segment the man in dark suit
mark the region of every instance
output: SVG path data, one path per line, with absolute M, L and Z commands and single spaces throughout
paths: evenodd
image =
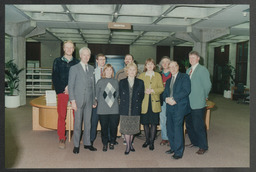
M 205 112 L 206 100 L 211 89 L 211 84 L 209 71 L 203 66 L 199 64 L 200 57 L 197 51 L 191 51 L 189 54 L 189 59 L 191 66 L 187 71 L 187 74 L 189 74 L 191 81 L 191 92 L 189 96 L 190 103 L 191 109 L 191 113 L 187 116 L 185 120 L 186 122 L 186 128 L 191 142 L 190 147 L 195 146 L 199 147 L 199 149 L 196 153 L 200 155 L 204 154 L 208 149 L 207 136 L 205 125 Z
M 180 73 L 179 70 L 179 66 L 176 61 L 172 61 L 169 66 L 172 76 L 171 78 L 167 80 L 165 88 L 163 95 L 163 99 L 164 99 L 167 105 L 167 109 L 166 113 L 167 117 L 167 134 L 170 144 L 171 149 L 165 152 L 169 154 L 175 153 L 172 157 L 174 159 L 178 159 L 182 158 L 184 149 L 184 145 L 183 124 L 185 115 L 186 115 L 190 112 L 189 97 L 188 97 L 190 93 L 191 89 L 191 83 L 188 75 L 184 73 Z
M 77 154 L 79 153 L 80 139 L 81 133 L 82 121 L 84 121 L 83 143 L 85 149 L 89 149 L 91 151 L 96 151 L 97 149 L 92 146 L 90 140 L 91 118 L 92 107 L 96 108 L 95 93 L 95 81 L 94 70 L 93 66 L 87 64 L 90 58 L 91 54 L 90 49 L 86 47 L 82 47 L 79 52 L 81 60 L 81 62 L 75 65 L 70 68 L 69 77 L 68 87 L 69 95 L 72 107 L 75 111 L 74 137 L 74 146 L 73 153 Z

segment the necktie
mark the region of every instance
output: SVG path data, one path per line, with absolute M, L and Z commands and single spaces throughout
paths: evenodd
M 170 87 L 170 97 L 173 97 L 173 87 L 175 79 L 175 77 L 173 75 L 171 80 Z
M 103 70 L 104 69 L 100 68 L 100 75 L 102 79 L 102 74 Z
M 191 76 L 192 72 L 192 66 L 191 69 L 189 73 L 189 76 Z
M 85 65 L 85 72 L 89 71 L 88 70 L 88 68 L 87 70 L 88 65 Z

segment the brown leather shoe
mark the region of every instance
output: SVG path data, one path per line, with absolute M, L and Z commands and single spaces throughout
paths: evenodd
M 162 140 L 160 143 L 161 146 L 166 145 L 168 142 L 168 140 Z
M 202 149 L 200 148 L 196 153 L 199 155 L 203 155 L 207 150 Z
M 61 149 L 65 149 L 65 141 L 66 140 L 62 139 L 60 140 L 59 141 L 59 148 Z

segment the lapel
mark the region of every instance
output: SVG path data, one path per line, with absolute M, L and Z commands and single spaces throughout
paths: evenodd
M 81 64 L 79 63 L 78 69 L 80 74 L 84 81 L 85 83 L 86 81 L 86 73 L 83 68 Z M 88 72 L 89 72 L 89 71 L 88 70 Z
M 129 94 L 131 93 L 129 93 L 130 89 L 129 90 L 130 85 L 129 87 L 128 76 L 125 80 L 125 84 L 123 86 L 125 91 L 126 90 L 127 90 Z M 138 87 L 134 86 L 137 85 L 138 81 L 139 80 L 135 77 L 133 89 L 133 95 L 136 95 L 134 94 L 136 90 L 137 92 Z
M 125 80 L 125 84 L 123 85 L 124 89 L 124 90 L 128 91 L 129 94 L 129 87 L 128 76 Z
M 200 64 L 198 64 L 196 68 L 195 68 L 192 76 L 191 79 L 191 81 L 193 77 L 194 79 L 194 75 L 195 76 L 197 72 L 200 67 Z
M 135 87 L 138 86 L 138 79 L 135 77 L 135 80 L 134 79 L 133 93 L 138 90 L 137 89 L 139 89 L 139 87 Z M 135 86 L 135 85 L 137 85 Z
M 178 72 L 178 73 L 175 80 L 173 87 L 173 93 L 175 89 L 176 89 L 177 85 L 179 82 L 180 76 L 180 72 Z

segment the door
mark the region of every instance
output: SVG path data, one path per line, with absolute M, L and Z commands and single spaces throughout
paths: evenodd
M 226 77 L 227 71 L 226 73 L 226 68 L 229 61 L 229 45 L 224 45 L 226 46 L 222 46 L 214 48 L 214 62 L 213 81 L 213 85 L 212 83 L 213 89 L 211 90 L 215 93 L 223 94 L 224 90 L 227 89 L 227 85 L 229 85 L 230 79 L 229 81 L 229 77 Z

